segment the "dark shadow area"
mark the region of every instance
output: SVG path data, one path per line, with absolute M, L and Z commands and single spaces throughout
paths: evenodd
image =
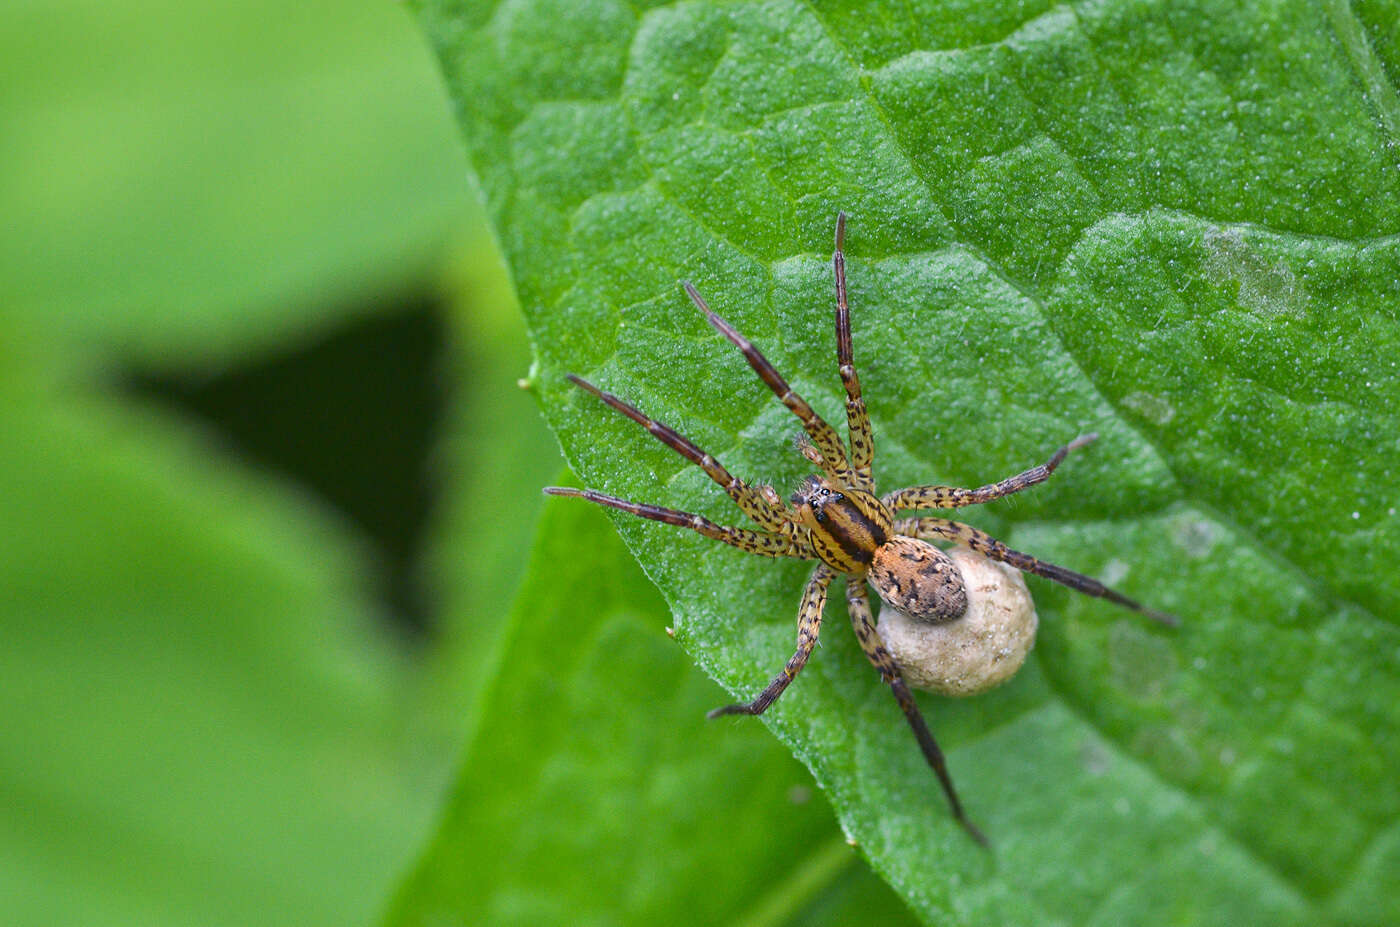
M 379 585 L 391 625 L 411 639 L 423 639 L 433 631 L 434 614 L 420 579 L 419 562 L 429 518 L 439 492 L 432 474 L 432 458 L 446 414 L 447 389 L 443 381 L 447 328 L 443 309 L 435 299 L 421 296 L 403 300 L 387 312 L 377 310 L 292 349 L 217 371 L 127 371 L 125 386 L 195 417 L 224 436 L 236 452 L 301 484 L 358 525 L 373 545 L 380 568 Z

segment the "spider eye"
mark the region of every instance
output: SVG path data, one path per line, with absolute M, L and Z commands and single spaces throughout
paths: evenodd
M 815 520 L 819 523 L 823 523 L 826 519 L 825 513 L 818 509 L 819 510 L 814 510 L 814 516 Z
M 837 492 L 832 494 L 832 501 L 837 502 L 842 502 L 845 498 L 844 493 Z

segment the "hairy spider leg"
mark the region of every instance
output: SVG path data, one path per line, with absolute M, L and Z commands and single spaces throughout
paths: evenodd
M 890 509 L 896 511 L 907 510 L 956 508 L 989 502 L 1020 491 L 1046 481 L 1070 452 L 1085 446 L 1098 438 L 1097 433 L 1088 433 L 1077 438 L 1057 450 L 1047 462 L 1001 481 L 974 489 L 965 489 L 939 485 L 917 486 L 896 490 L 883 497 L 882 502 Z
M 1102 598 L 1146 616 L 1166 626 L 1178 627 L 1181 620 L 1174 615 L 1147 607 L 1089 577 L 1012 549 L 984 532 L 961 523 L 937 517 L 924 517 L 898 521 L 895 526 L 896 532 L 923 539 L 943 538 L 960 543 L 992 559 L 1004 562 L 1020 570 L 1046 578 L 1086 595 Z
M 730 714 L 755 715 L 763 713 L 784 691 L 806 664 L 817 642 L 829 587 L 837 573 L 823 562 L 814 571 L 804 591 L 799 610 L 797 645 L 794 654 L 758 697 L 748 704 L 731 704 L 713 710 L 706 715 L 711 719 Z
M 852 477 L 843 442 L 833 428 L 799 395 L 794 391 L 773 366 L 752 343 L 721 317 L 713 312 L 691 283 L 687 281 L 682 284 L 690 298 L 706 317 L 710 324 L 739 349 L 751 367 L 783 404 L 798 417 L 819 453 L 821 469 L 831 478 L 845 485 L 851 485 Z
M 847 396 L 846 405 L 849 440 L 851 452 L 850 459 L 857 487 L 873 493 L 874 488 L 873 465 L 873 440 L 871 426 L 856 370 L 854 366 L 843 248 L 846 215 L 841 211 L 837 217 L 834 254 L 832 259 L 836 293 L 836 335 L 839 372 Z
M 699 515 L 653 505 L 634 502 L 592 490 L 567 487 L 545 487 L 544 492 L 551 495 L 583 498 L 589 501 L 648 519 L 680 527 L 689 528 L 704 536 L 730 545 L 752 554 L 771 557 L 790 557 L 800 559 L 813 559 L 815 555 L 800 537 L 719 525 Z
M 883 681 L 889 686 L 915 735 L 928 764 L 934 771 L 945 793 L 954 817 L 978 843 L 987 846 L 989 842 L 982 833 L 966 816 L 954 786 L 943 754 L 920 712 L 910 690 L 903 679 L 896 662 L 879 637 L 873 620 L 865 580 L 849 575 L 846 582 L 848 611 L 857 637 L 866 656 L 879 672 Z
M 701 468 L 714 482 L 720 485 L 741 510 L 765 530 L 782 533 L 791 530 L 794 524 L 783 509 L 774 507 L 760 492 L 729 473 L 721 463 L 678 432 L 661 422 L 651 418 L 629 403 L 574 374 L 568 374 L 567 378 L 576 385 L 597 397 L 609 406 L 641 425 L 658 440 Z

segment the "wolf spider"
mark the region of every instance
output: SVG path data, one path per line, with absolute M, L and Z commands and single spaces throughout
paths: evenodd
M 740 350 L 758 376 L 800 421 L 805 432 L 800 451 L 822 474 L 807 476 L 785 505 L 771 486 L 750 486 L 684 436 L 614 395 L 571 373 L 567 379 L 648 430 L 654 437 L 702 469 L 759 526 L 757 530 L 716 524 L 697 514 L 626 500 L 589 489 L 548 487 L 546 494 L 577 497 L 635 515 L 691 530 L 755 555 L 818 560 L 799 607 L 796 651 L 768 685 L 753 701 L 719 707 L 708 716 L 762 714 L 784 691 L 806 664 L 816 643 L 830 584 L 838 576 L 845 576 L 848 611 L 862 649 L 892 691 L 947 798 L 954 818 L 982 845 L 987 840 L 964 812 L 941 750 L 923 719 L 899 668 L 877 634 L 866 586 L 871 583 L 885 603 L 923 621 L 942 622 L 958 619 L 968 605 L 962 577 L 947 555 L 928 541 L 945 540 L 1091 596 L 1101 597 L 1167 625 L 1178 625 L 1176 617 L 1146 607 L 1095 580 L 1012 549 L 974 527 L 940 517 L 895 517 L 901 511 L 956 508 L 990 502 L 1045 481 L 1069 453 L 1097 437 L 1088 433 L 1060 448 L 1043 464 L 976 490 L 935 485 L 901 488 L 878 498 L 874 492 L 872 431 L 853 361 L 843 250 L 845 214 L 837 216 L 833 260 L 836 294 L 835 324 L 839 373 L 845 390 L 850 452 L 836 431 L 798 395 L 754 345 L 709 307 L 689 281 L 682 286 L 709 323 Z

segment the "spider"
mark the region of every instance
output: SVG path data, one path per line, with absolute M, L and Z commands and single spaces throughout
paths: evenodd
M 979 844 L 987 840 L 965 813 L 940 748 L 924 720 L 899 667 L 877 634 L 866 585 L 871 584 L 884 602 L 922 621 L 956 621 L 968 606 L 962 577 L 948 556 L 929 540 L 947 541 L 1091 596 L 1100 597 L 1173 627 L 1179 623 L 1174 616 L 1144 606 L 1093 579 L 1010 548 L 972 526 L 940 517 L 895 517 L 898 512 L 956 508 L 990 502 L 1046 481 L 1070 452 L 1096 439 L 1088 433 L 1059 448 L 1045 463 L 976 490 L 934 485 L 908 487 L 877 497 L 874 478 L 872 430 L 853 360 L 843 249 L 845 213 L 836 218 L 833 264 L 836 293 L 835 325 L 839 374 L 845 390 L 849 447 L 742 334 L 713 311 L 688 281 L 683 288 L 711 325 L 736 346 L 758 376 L 800 421 L 805 433 L 798 444 L 802 454 L 822 472 L 806 477 L 785 505 L 772 486 L 749 486 L 683 435 L 573 373 L 566 378 L 649 431 L 654 437 L 702 469 L 760 529 L 722 526 L 699 515 L 619 498 L 589 489 L 547 487 L 547 494 L 577 497 L 644 518 L 691 530 L 754 555 L 818 560 L 799 606 L 796 650 L 781 670 L 753 701 L 716 708 L 707 717 L 762 714 L 786 689 L 806 664 L 817 641 L 829 587 L 838 576 L 844 576 L 849 615 L 862 650 L 893 693 L 945 795 L 954 818 Z

